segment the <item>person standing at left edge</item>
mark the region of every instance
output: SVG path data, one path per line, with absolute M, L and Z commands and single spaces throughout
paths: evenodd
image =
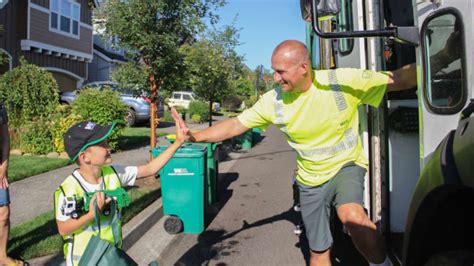
M 8 126 L 8 115 L 4 104 L 0 102 L 0 139 L 1 143 L 0 162 L 0 265 L 26 265 L 25 262 L 17 259 L 13 259 L 7 256 L 7 246 L 9 234 L 10 220 L 10 210 L 9 205 L 10 203 L 8 177 L 8 167 L 10 148 L 10 142 Z

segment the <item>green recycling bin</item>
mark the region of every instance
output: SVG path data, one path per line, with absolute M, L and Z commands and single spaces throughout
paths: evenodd
M 251 129 L 252 133 L 252 145 L 255 146 L 259 141 L 260 143 L 261 138 L 261 134 L 262 130 L 259 128 L 253 128 Z
M 252 132 L 250 129 L 242 134 L 236 137 L 236 140 L 240 143 L 242 151 L 243 150 L 247 150 L 251 149 L 252 145 Z
M 222 142 L 212 143 L 203 142 L 199 142 L 195 144 L 204 145 L 207 149 L 207 191 L 208 195 L 207 196 L 208 200 L 207 204 L 210 205 L 218 201 L 218 178 L 219 172 L 218 168 L 219 158 L 219 153 L 218 148 L 221 143 Z
M 207 149 L 204 145 L 190 144 L 184 144 L 174 155 L 165 166 L 161 169 L 160 174 L 163 208 L 163 213 L 168 216 L 165 221 L 164 226 L 166 231 L 171 234 L 175 234 L 182 231 L 187 234 L 198 234 L 204 232 L 205 222 L 205 217 L 207 198 L 207 176 L 206 163 Z M 158 156 L 168 147 L 164 146 L 158 146 L 151 151 L 153 158 Z
M 213 143 L 205 142 L 198 142 L 195 144 L 204 145 L 207 149 L 207 176 L 206 185 L 207 193 L 208 205 L 212 205 L 218 201 L 218 177 L 219 173 L 218 169 L 219 155 L 218 147 L 222 142 Z M 174 142 L 176 138 L 175 134 L 169 134 L 165 137 L 170 143 Z

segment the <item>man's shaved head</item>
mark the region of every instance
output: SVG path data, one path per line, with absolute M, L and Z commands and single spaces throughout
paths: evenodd
M 272 56 L 272 68 L 274 71 L 274 80 L 279 83 L 284 91 L 289 92 L 303 92 L 309 89 L 312 84 L 312 75 L 311 64 L 308 50 L 302 42 L 294 40 L 286 40 L 278 45 L 274 50 Z
M 308 49 L 306 47 L 302 42 L 295 40 L 286 40 L 281 43 L 275 48 L 273 52 L 272 57 L 279 56 L 281 56 L 292 61 L 293 63 L 298 64 L 304 62 L 306 62 L 310 60 Z

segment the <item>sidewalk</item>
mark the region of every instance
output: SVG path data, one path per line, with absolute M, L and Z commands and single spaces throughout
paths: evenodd
M 11 225 L 14 226 L 53 209 L 53 193 L 61 183 L 78 165 L 73 164 L 68 166 L 34 176 L 15 182 L 10 185 L 11 213 Z M 112 154 L 113 164 L 136 165 L 143 164 L 148 161 L 150 154 L 150 146 L 146 146 L 118 153 Z M 188 124 L 192 130 L 201 130 L 208 127 L 207 123 L 201 124 Z M 171 133 L 175 132 L 175 126 L 169 126 L 165 127 L 159 127 L 158 131 Z M 169 143 L 163 138 L 159 138 L 159 144 L 167 145 Z M 216 120 L 221 120 L 224 118 L 220 117 Z M 171 125 L 169 122 L 165 125 Z

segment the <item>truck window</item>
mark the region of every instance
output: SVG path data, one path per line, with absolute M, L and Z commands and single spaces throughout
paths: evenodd
M 433 112 L 443 114 L 451 114 L 459 112 L 465 104 L 466 98 L 465 60 L 464 33 L 464 28 L 458 12 L 454 9 L 450 9 L 434 14 L 424 22 L 422 30 L 422 38 L 424 50 L 423 55 L 425 70 L 424 80 L 426 85 L 424 92 L 425 101 Z
M 181 94 L 176 93 L 174 94 L 173 95 L 173 99 L 179 99 L 177 100 L 181 99 Z
M 192 100 L 190 95 L 184 94 L 183 95 L 183 99 L 186 100 L 191 101 Z
M 352 0 L 341 0 L 341 10 L 337 16 L 337 30 L 340 32 L 350 32 L 354 31 L 352 13 Z M 338 41 L 338 49 L 341 54 L 344 55 L 350 54 L 353 48 L 354 44 L 354 39 L 344 38 L 339 40 Z

